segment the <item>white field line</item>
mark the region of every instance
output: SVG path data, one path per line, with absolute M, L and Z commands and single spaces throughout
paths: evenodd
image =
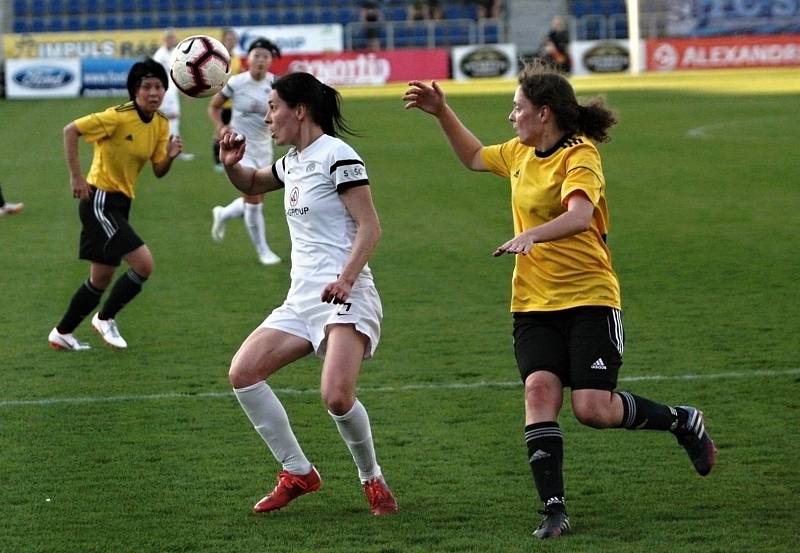
M 232 398 L 233 392 L 225 391 L 194 393 L 167 392 L 159 394 L 137 395 L 66 397 L 57 397 L 37 399 L 14 399 L 0 400 L 0 407 L 43 406 L 65 404 L 81 404 L 127 402 L 155 401 L 179 399 Z M 758 370 L 703 374 L 665 375 L 648 375 L 620 377 L 618 382 L 665 381 L 765 378 L 800 375 L 800 368 L 779 370 Z M 394 393 L 408 391 L 453 390 L 489 388 L 506 388 L 521 387 L 521 381 L 480 381 L 457 383 L 444 383 L 412 384 L 397 386 L 359 387 L 359 393 Z M 293 395 L 315 395 L 319 393 L 319 389 L 274 388 L 276 394 Z

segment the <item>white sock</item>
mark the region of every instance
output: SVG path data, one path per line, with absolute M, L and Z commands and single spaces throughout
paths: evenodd
M 174 136 L 180 136 L 180 118 L 178 117 L 168 119 L 169 125 L 170 134 Z
M 282 465 L 284 469 L 293 474 L 308 474 L 313 467 L 304 454 L 292 430 L 286 413 L 280 401 L 268 385 L 263 381 L 256 384 L 243 388 L 233 390 L 242 408 L 259 434 L 271 451 L 276 460 Z
M 349 449 L 357 466 L 360 479 L 362 483 L 381 475 L 381 469 L 377 462 L 373 442 L 368 414 L 363 405 L 357 399 L 349 412 L 340 416 L 328 412 L 336 423 L 339 432 Z
M 244 220 L 247 231 L 258 254 L 261 255 L 270 251 L 265 238 L 265 224 L 262 207 L 263 203 L 254 204 L 244 203 Z
M 227 205 L 222 208 L 220 215 L 223 222 L 235 218 L 239 218 L 243 216 L 244 212 L 244 200 L 241 196 L 231 202 Z

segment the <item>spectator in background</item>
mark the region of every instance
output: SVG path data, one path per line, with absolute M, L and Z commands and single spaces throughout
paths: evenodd
M 241 69 L 241 59 L 235 51 L 238 41 L 238 36 L 236 32 L 233 28 L 224 28 L 222 32 L 222 43 L 226 48 L 230 56 L 231 62 L 231 75 L 235 75 L 239 73 Z M 223 125 L 227 125 L 230 123 L 232 114 L 232 101 L 229 97 L 223 104 L 220 116 Z M 219 159 L 219 139 L 216 132 L 213 141 L 213 156 L 215 164 L 215 170 L 222 173 L 223 169 Z
M 433 19 L 442 19 L 442 10 L 438 0 L 411 0 L 408 4 L 407 12 L 409 21 L 421 21 Z
M 475 5 L 477 9 L 476 12 L 476 18 L 477 20 L 488 18 L 495 19 L 501 17 L 503 0 L 462 0 L 462 3 L 468 5 Z
M 381 46 L 380 41 L 383 17 L 383 13 L 380 4 L 378 0 L 363 0 L 360 7 L 360 20 L 363 25 L 366 41 L 366 49 L 371 50 L 380 50 Z
M 24 207 L 24 203 L 14 203 L 6 202 L 0 188 L 0 217 L 7 215 L 11 215 L 20 213 Z
M 540 56 L 545 62 L 554 67 L 561 72 L 567 74 L 571 72 L 571 58 L 569 54 L 569 34 L 563 17 L 559 16 L 555 16 L 552 20 L 549 32 L 540 50 Z
M 169 120 L 169 129 L 171 136 L 180 137 L 180 118 L 181 112 L 178 88 L 174 86 L 167 88 L 160 110 Z M 163 38 L 163 45 L 153 54 L 153 59 L 162 65 L 169 76 L 170 70 L 170 57 L 178 42 L 176 31 L 174 28 L 169 28 L 164 31 Z M 194 159 L 194 154 L 181 152 L 178 158 L 184 161 L 190 161 Z

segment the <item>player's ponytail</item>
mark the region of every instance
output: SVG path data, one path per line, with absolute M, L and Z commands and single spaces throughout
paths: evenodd
M 604 103 L 600 97 L 593 98 L 583 105 L 578 103 L 573 88 L 567 79 L 553 67 L 539 60 L 536 60 L 525 65 L 519 76 L 519 83 L 524 94 L 535 106 L 547 105 L 555 115 L 559 127 L 566 133 L 581 133 L 598 142 L 605 142 L 609 140 L 608 129 L 617 123 L 617 117 Z
M 311 74 L 302 72 L 296 72 L 285 75 L 274 82 L 273 87 L 281 99 L 293 108 L 301 104 L 306 106 L 314 122 L 319 125 L 324 133 L 335 137 L 345 134 L 355 134 L 347 124 L 341 112 L 341 96 L 335 89 L 321 82 Z

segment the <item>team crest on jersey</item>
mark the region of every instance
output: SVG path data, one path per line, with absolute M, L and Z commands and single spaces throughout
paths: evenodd
M 314 171 L 316 168 L 316 164 L 313 162 L 312 162 L 306 167 L 305 171 L 306 173 L 310 173 Z
M 294 187 L 291 191 L 289 197 L 289 202 L 292 207 L 296 206 L 299 200 L 299 195 L 300 193 L 298 187 Z

